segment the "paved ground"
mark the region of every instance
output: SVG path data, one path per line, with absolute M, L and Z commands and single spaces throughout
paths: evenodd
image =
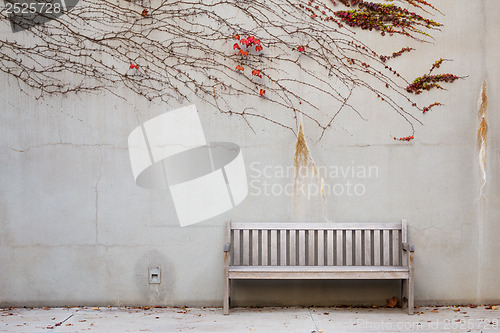
M 84 307 L 62 308 L 9 308 L 0 309 L 0 332 L 232 332 L 253 332 L 274 333 L 287 332 L 308 333 L 353 332 L 500 332 L 500 310 L 496 307 L 479 306 L 475 308 L 467 307 L 422 307 L 417 309 L 417 314 L 410 316 L 400 309 L 394 308 L 326 308 L 313 307 L 307 308 L 232 308 L 229 316 L 223 316 L 221 308 L 141 308 L 119 307 L 98 308 Z

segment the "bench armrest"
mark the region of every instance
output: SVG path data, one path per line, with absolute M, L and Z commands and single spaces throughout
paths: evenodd
M 231 245 L 230 243 L 226 243 L 224 246 L 224 252 L 230 252 Z
M 403 243 L 402 245 L 402 249 L 406 251 L 413 252 L 415 251 L 415 248 L 413 244 Z

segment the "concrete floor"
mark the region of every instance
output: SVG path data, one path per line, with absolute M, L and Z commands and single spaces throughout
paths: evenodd
M 294 332 L 300 333 L 361 332 L 500 332 L 500 312 L 497 307 L 478 306 L 477 308 L 463 307 L 419 307 L 415 315 L 411 316 L 399 308 L 327 308 L 319 307 L 295 308 L 232 308 L 229 316 L 223 316 L 221 308 L 151 308 L 113 307 L 96 308 L 88 307 L 56 308 L 8 308 L 0 309 L 0 332 L 232 332 L 261 332 L 265 333 Z

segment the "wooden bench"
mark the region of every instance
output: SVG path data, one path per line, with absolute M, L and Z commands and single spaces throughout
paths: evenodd
M 407 243 L 407 227 L 406 220 L 396 223 L 235 223 L 227 222 L 226 241 L 224 249 L 224 314 L 228 315 L 230 304 L 231 280 L 236 279 L 397 279 L 402 280 L 401 294 L 402 306 L 407 306 L 409 315 L 414 313 L 414 263 L 413 258 L 414 246 Z

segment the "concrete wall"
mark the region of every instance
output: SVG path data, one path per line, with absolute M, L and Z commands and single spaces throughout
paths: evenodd
M 404 217 L 408 220 L 410 241 L 416 245 L 416 304 L 497 302 L 500 298 L 500 260 L 498 254 L 498 236 L 500 232 L 500 142 L 498 38 L 500 2 L 492 0 L 475 1 L 447 0 L 437 4 L 446 16 L 437 18 L 445 24 L 442 33 L 436 33 L 434 44 L 423 44 L 410 56 L 394 63 L 404 75 L 413 77 L 424 74 L 433 62 L 441 57 L 454 59 L 442 71 L 469 76 L 435 96 L 447 104 L 424 115 L 424 126 L 417 126 L 417 138 L 409 144 L 393 141 L 391 128 L 397 129 L 401 122 L 366 96 L 359 96 L 356 103 L 368 120 L 363 122 L 355 113 L 344 113 L 335 126 L 318 142 L 319 129 L 305 120 L 304 129 L 311 155 L 317 166 L 370 168 L 377 171 L 366 177 L 325 177 L 326 184 L 358 184 L 362 195 L 328 195 L 325 202 L 319 195 L 310 200 L 284 195 L 264 195 L 264 183 L 285 185 L 293 182 L 293 177 L 280 176 L 279 169 L 293 166 L 296 137 L 289 131 L 261 120 L 252 120 L 255 134 L 242 119 L 220 114 L 201 101 L 196 102 L 208 141 L 229 141 L 241 145 L 251 186 L 248 198 L 232 211 L 199 224 L 180 228 L 170 199 L 162 192 L 140 188 L 133 181 L 127 146 L 127 136 L 141 122 L 179 106 L 150 103 L 138 98 L 133 106 L 106 93 L 39 99 L 20 93 L 16 82 L 4 74 L 0 74 L 0 306 L 81 305 L 222 305 L 222 267 L 225 218 L 237 221 L 287 221 L 295 219 L 342 221 L 397 221 Z M 398 283 L 374 281 L 350 282 L 307 281 L 263 282 L 237 282 L 234 289 L 234 302 L 241 305 L 302 304 L 385 304 L 385 299 L 398 295 Z M 485 197 L 480 199 L 481 178 L 476 135 L 478 126 L 477 103 L 484 78 L 487 82 L 489 128 Z M 148 284 L 147 267 L 161 265 L 162 284 Z M 396 47 L 389 44 L 383 47 L 392 52 Z M 261 108 L 271 107 L 263 102 Z

